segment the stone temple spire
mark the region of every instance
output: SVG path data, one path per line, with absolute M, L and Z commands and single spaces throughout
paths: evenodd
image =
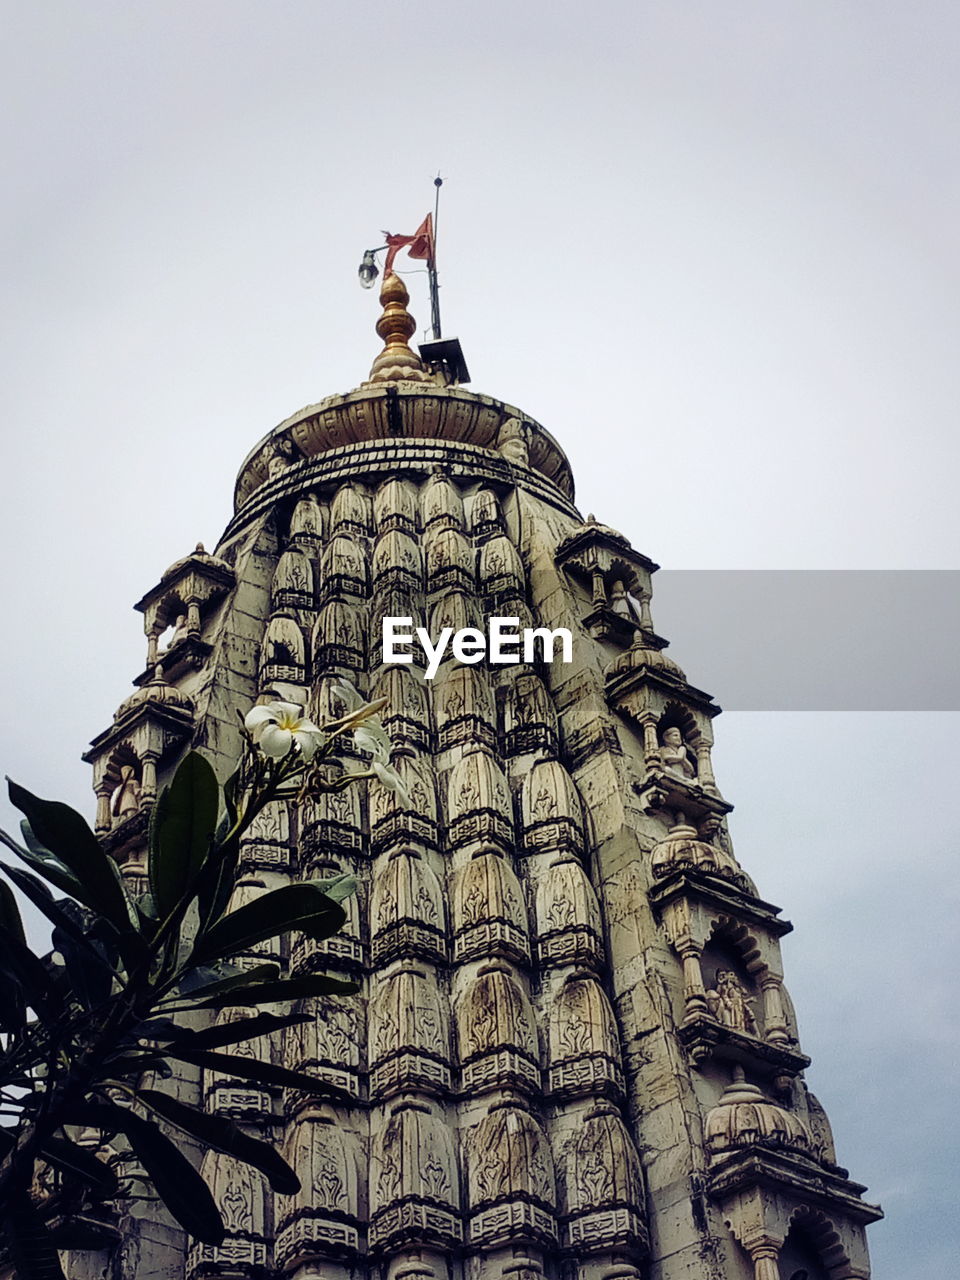
M 864 1226 L 880 1216 L 838 1162 L 827 1117 L 804 1080 L 808 1066 L 784 978 L 779 940 L 791 928 L 735 859 L 726 798 L 711 763 L 716 704 L 664 650 L 650 611 L 655 563 L 619 532 L 578 512 L 567 458 L 543 426 L 501 400 L 433 379 L 407 344 L 415 328 L 402 280 L 387 275 L 377 330 L 385 343 L 366 384 L 292 414 L 250 452 L 237 477 L 234 515 L 212 555 L 199 550 L 175 562 L 140 602 L 148 646 L 139 688 L 91 747 L 100 834 L 131 887 L 144 884 L 148 812 L 187 748 L 201 749 L 225 778 L 243 751 L 237 716 L 279 682 L 294 686 L 315 720 L 341 716 L 344 676 L 366 697 L 387 699 L 382 719 L 407 796 L 370 781 L 302 803 L 276 801 L 244 836 L 233 906 L 297 880 L 349 872 L 361 883 L 344 930 L 321 943 L 300 935 L 254 948 L 249 962 L 274 961 L 291 977 L 319 971 L 361 983 L 358 996 L 303 1000 L 304 1022 L 258 1040 L 255 1054 L 317 1078 L 314 1094 L 257 1087 L 215 1071 L 167 1082 L 283 1150 L 302 1182 L 297 1195 L 274 1195 L 261 1177 L 223 1152 L 193 1152 L 225 1217 L 223 1245 L 193 1244 L 147 1210 L 114 1223 L 94 1273 L 68 1264 L 72 1280 L 93 1273 L 134 1280 L 678 1280 L 868 1280 Z M 406 665 L 389 660 L 382 623 L 389 616 L 429 635 L 481 633 L 495 619 L 572 636 L 570 657 L 518 650 L 515 661 L 470 660 L 448 645 L 432 675 L 420 649 Z
M 416 322 L 406 309 L 409 302 L 409 294 L 401 278 L 392 271 L 384 277 L 379 297 L 384 310 L 376 325 L 376 331 L 384 341 L 384 347 L 373 363 L 367 385 L 394 381 L 427 382 L 431 381 L 419 358 L 410 348 L 407 340 L 416 332 Z

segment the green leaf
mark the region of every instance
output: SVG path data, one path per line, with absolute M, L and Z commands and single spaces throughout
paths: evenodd
M 217 921 L 198 941 L 192 957 L 193 963 L 203 963 L 215 959 L 228 957 L 291 930 L 298 930 L 316 940 L 324 940 L 336 932 L 346 920 L 346 913 L 315 882 L 309 882 L 288 885 L 264 894 Z
M 49 1138 L 42 1144 L 41 1155 L 50 1163 L 65 1172 L 71 1178 L 78 1179 L 90 1187 L 101 1199 L 110 1199 L 118 1190 L 118 1180 L 114 1171 L 91 1151 L 66 1138 Z
M 56 1243 L 52 1234 L 43 1221 L 38 1209 L 25 1192 L 10 1197 L 4 1207 L 2 1222 L 16 1280 L 65 1280 Z
M 357 878 L 347 873 L 326 879 L 309 881 L 318 887 L 335 902 L 340 903 L 354 894 L 358 886 Z
M 20 868 L 1 862 L 0 867 L 15 885 L 50 922 L 68 936 L 80 947 L 88 951 L 92 957 L 102 961 L 102 956 L 90 940 L 81 923 L 74 918 L 64 900 L 56 901 L 43 881 Z M 72 903 L 74 911 L 80 910 Z
M 63 1002 L 54 980 L 43 961 L 37 957 L 25 942 L 22 924 L 13 891 L 4 881 L 0 882 L 0 970 L 5 971 L 6 978 L 0 985 L 0 998 L 5 998 L 4 1017 L 12 1017 L 16 1021 L 10 1029 L 24 1026 L 23 1005 L 31 1007 L 48 1026 L 64 1014 Z
M 163 1118 L 197 1139 L 206 1147 L 234 1156 L 265 1174 L 273 1190 L 280 1194 L 295 1194 L 300 1188 L 300 1179 L 273 1147 L 250 1137 L 231 1121 L 221 1116 L 198 1111 L 165 1094 L 153 1090 L 145 1089 L 138 1092 L 138 1099 Z
M 78 901 L 86 903 L 83 886 L 48 850 L 38 851 L 42 848 L 33 838 L 27 839 L 27 835 L 30 831 L 29 824 L 26 820 L 22 820 L 21 827 L 25 837 L 26 849 L 17 844 L 6 832 L 0 830 L 0 841 L 7 845 L 17 856 L 46 880 Z
M 118 931 L 127 931 L 136 924 L 132 906 L 126 896 L 116 864 L 106 853 L 83 817 L 67 805 L 60 802 L 42 800 L 8 779 L 10 801 L 26 815 L 35 838 L 58 859 L 81 884 L 92 900 L 86 902 L 107 917 Z
M 295 1025 L 302 1024 L 310 1020 L 309 1014 L 291 1014 L 280 1016 L 269 1013 L 260 1013 L 250 1017 L 241 1018 L 195 1031 L 178 1028 L 177 1034 L 167 1045 L 168 1049 L 185 1048 L 192 1052 L 236 1044 Z
M 167 1051 L 170 1057 L 237 1079 L 250 1081 L 270 1087 L 292 1088 L 314 1096 L 328 1096 L 352 1103 L 352 1097 L 344 1090 L 316 1077 L 249 1057 L 210 1051 L 193 1052 L 183 1049 L 168 1047 Z
M 188 1159 L 154 1122 L 144 1119 L 128 1109 L 109 1102 L 86 1103 L 72 1112 L 86 1117 L 85 1122 L 108 1130 L 124 1132 L 129 1141 L 134 1154 L 148 1176 L 158 1195 L 177 1222 L 191 1235 L 204 1243 L 219 1245 L 224 1239 L 224 1228 L 219 1211 L 208 1186 Z
M 202 965 L 189 970 L 182 976 L 178 984 L 179 991 L 191 999 L 240 986 L 250 982 L 264 981 L 276 978 L 281 968 L 274 961 L 247 967 L 229 962 L 221 961 L 210 965 Z
M 149 863 L 150 886 L 161 918 L 166 917 L 191 887 L 206 860 L 217 821 L 220 791 L 214 772 L 208 761 L 197 752 L 190 752 L 182 760 L 169 787 L 162 792 L 156 803 L 151 824 Z
M 196 1008 L 220 1008 L 232 1004 L 255 1005 L 270 1004 L 312 996 L 356 994 L 360 989 L 360 984 L 323 975 L 305 975 L 300 977 L 258 983 L 248 988 L 233 988 L 231 992 L 220 995 L 215 994 L 200 1002 Z

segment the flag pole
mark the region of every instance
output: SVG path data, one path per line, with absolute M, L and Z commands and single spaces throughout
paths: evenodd
M 436 260 L 436 247 L 440 189 L 442 185 L 442 179 L 439 173 L 434 180 L 435 190 L 435 206 L 433 224 L 433 249 L 428 265 L 428 272 L 431 302 L 432 336 L 435 341 L 442 337 L 439 302 L 439 291 Z

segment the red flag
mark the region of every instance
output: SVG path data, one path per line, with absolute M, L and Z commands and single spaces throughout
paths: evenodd
M 409 257 L 432 262 L 434 257 L 434 239 L 432 214 L 428 213 L 418 229 L 412 236 L 386 234 L 386 242 L 389 248 L 384 268 L 384 276 L 392 271 L 394 258 L 401 249 L 407 248 Z

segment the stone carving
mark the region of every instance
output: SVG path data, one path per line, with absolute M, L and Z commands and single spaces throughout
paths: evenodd
M 461 590 L 451 590 L 438 599 L 430 610 L 428 631 L 432 639 L 436 640 L 444 628 L 449 627 L 455 632 L 468 628 L 482 629 L 480 615 L 473 597 L 466 594 Z M 449 661 L 452 657 L 452 647 L 448 645 L 442 661 Z
M 297 501 L 291 520 L 290 529 L 290 542 L 312 549 L 319 546 L 323 537 L 323 515 L 315 496 L 311 494 Z
M 522 563 L 516 548 L 509 538 L 502 534 L 492 538 L 483 545 L 480 553 L 479 564 L 480 579 L 485 590 L 503 597 L 514 595 L 522 598 L 525 593 L 525 575 Z
M 451 1133 L 444 1123 L 422 1103 L 405 1103 L 395 1109 L 384 1127 L 374 1135 L 371 1147 L 371 1246 L 382 1249 L 420 1239 L 432 1240 L 447 1245 L 457 1244 L 462 1237 L 459 1215 L 459 1188 Z
M 286 437 L 280 437 L 273 442 L 272 449 L 267 466 L 267 473 L 270 480 L 276 479 L 289 469 L 297 460 L 298 452 L 294 443 Z
M 321 589 L 324 600 L 344 599 L 348 601 L 366 597 L 367 591 L 367 561 L 362 547 L 353 537 L 340 533 L 330 539 L 323 552 L 320 563 Z
M 549 1037 L 549 1082 L 551 1093 L 566 1096 L 607 1094 L 619 1097 L 623 1086 L 618 1039 L 612 1011 L 600 986 L 594 978 L 586 976 L 568 980 L 560 990 L 550 1010 Z
M 508 418 L 502 425 L 499 432 L 497 446 L 500 453 L 508 461 L 517 465 L 524 466 L 529 466 L 529 450 L 523 424 L 516 418 Z
M 567 772 L 557 760 L 543 759 L 536 763 L 524 779 L 521 795 L 521 811 L 524 827 L 524 844 L 528 852 L 545 852 L 551 850 L 578 852 L 583 850 L 583 826 L 581 801 L 575 785 Z
M 462 532 L 455 528 L 434 526 L 426 531 L 424 537 L 428 586 L 431 591 L 450 587 L 469 591 L 474 583 L 475 554 L 471 545 Z
M 378 590 L 394 584 L 402 589 L 415 590 L 421 588 L 423 576 L 423 558 L 420 547 L 411 535 L 394 528 L 381 535 L 375 546 L 372 564 L 373 583 Z
M 434 703 L 440 748 L 445 749 L 460 744 L 478 744 L 492 747 L 496 740 L 496 714 L 492 691 L 488 682 L 475 667 L 449 662 L 441 668 L 433 684 Z
M 274 608 L 291 607 L 312 607 L 314 600 L 313 566 L 303 551 L 296 547 L 292 547 L 283 553 L 279 558 L 272 585 L 272 604 Z
M 344 1250 L 355 1251 L 360 1243 L 356 1224 L 360 1211 L 357 1143 L 354 1135 L 345 1129 L 326 1108 L 314 1106 L 298 1115 L 291 1125 L 284 1151 L 285 1158 L 301 1179 L 301 1190 L 294 1195 L 276 1197 L 277 1224 L 276 1261 L 286 1269 L 292 1269 L 298 1261 L 313 1261 L 318 1253 L 342 1256 Z
M 322 607 L 318 614 L 313 633 L 313 645 L 315 670 L 322 671 L 329 667 L 342 667 L 352 671 L 362 671 L 365 659 L 365 611 L 360 607 L 337 599 L 330 601 Z
M 364 886 L 341 903 L 347 919 L 340 930 L 323 940 L 317 940 L 303 933 L 294 933 L 290 955 L 291 968 L 299 972 L 325 971 L 330 965 L 361 966 L 364 961 L 364 948 L 361 938 L 361 914 Z M 325 876 L 354 872 L 357 868 L 328 860 L 310 867 L 313 874 Z
M 296 619 L 288 612 L 272 614 L 267 626 L 261 650 L 261 678 L 262 682 L 281 681 L 299 684 L 303 682 L 306 670 L 306 653 L 303 633 Z
M 548 1210 L 554 1210 L 556 1195 L 553 1162 L 545 1135 L 533 1116 L 518 1107 L 508 1106 L 495 1109 L 480 1122 L 468 1145 L 468 1182 L 471 1208 L 513 1197 L 530 1198 Z
M 465 990 L 456 1007 L 456 1019 L 460 1057 L 465 1069 L 463 1075 L 464 1087 L 478 1089 L 511 1082 L 531 1087 L 539 1083 L 537 1040 L 529 1001 L 517 982 L 504 966 L 491 967 L 481 972 Z M 495 1060 L 483 1064 L 475 1061 L 492 1054 Z
M 441 1091 L 449 1087 L 449 1039 L 445 1006 L 441 1003 L 435 980 L 427 971 L 410 965 L 379 979 L 370 1001 L 370 1048 L 371 1092 L 379 1097 L 402 1086 Z
M 259 1172 L 223 1153 L 208 1151 L 201 1164 L 201 1176 L 210 1188 L 223 1220 L 226 1234 L 221 1245 L 193 1243 L 188 1258 L 188 1275 L 208 1274 L 258 1276 L 267 1263 L 266 1190 L 264 1178 Z
M 403 848 L 388 856 L 385 865 L 375 868 L 371 901 L 370 927 L 374 962 L 381 963 L 399 954 L 418 954 L 434 959 L 445 959 L 446 948 L 442 893 L 437 876 L 418 851 Z
M 370 532 L 370 506 L 368 497 L 355 485 L 349 482 L 339 487 L 331 505 L 331 534 L 350 533 L 365 535 Z
M 489 489 L 480 489 L 471 499 L 469 505 L 469 518 L 471 531 L 479 538 L 484 538 L 500 530 L 502 523 L 500 508 L 495 494 Z
M 374 852 L 379 853 L 391 849 L 398 840 L 404 844 L 415 842 L 435 847 L 437 842 L 437 806 L 432 773 L 425 762 L 409 754 L 396 753 L 392 761 L 409 796 L 409 802 L 396 792 L 383 786 L 377 780 L 369 783 L 370 821 Z
M 757 1086 L 746 1082 L 742 1068 L 738 1066 L 734 1068 L 734 1079 L 724 1092 L 716 1106 L 707 1114 L 704 1127 L 705 1146 L 713 1159 L 718 1158 L 730 1150 L 753 1145 L 779 1146 L 810 1155 L 813 1147 L 809 1134 L 799 1117 L 770 1101 Z
M 136 775 L 135 765 L 123 763 L 120 767 L 120 782 L 112 796 L 110 810 L 114 820 L 118 823 L 139 812 L 142 798 L 141 784 Z
M 500 954 L 525 961 L 529 958 L 525 912 L 522 893 L 517 877 L 506 859 L 494 852 L 486 852 L 476 855 L 455 873 L 452 892 L 455 958 L 460 961 L 479 956 Z
M 662 731 L 660 738 L 660 759 L 665 771 L 685 779 L 693 779 L 696 775 L 696 768 L 691 751 L 685 743 L 680 728 L 676 726 L 671 726 Z
M 759 1034 L 756 1018 L 751 1010 L 755 1001 L 748 994 L 733 972 L 727 969 L 718 969 L 715 981 L 715 988 L 706 992 L 707 1005 L 710 1015 L 723 1025 L 753 1035 Z
M 602 956 L 600 912 L 595 893 L 580 863 L 572 857 L 556 859 L 539 882 L 536 895 L 536 908 L 538 943 L 541 965 L 548 966 L 576 963 L 598 964 Z
M 374 515 L 377 526 L 382 533 L 393 528 L 409 533 L 416 532 L 417 517 L 416 490 L 410 482 L 394 478 L 384 482 L 378 489 L 374 497 Z
M 477 840 L 492 840 L 509 850 L 512 840 L 512 809 L 508 787 L 504 775 L 492 756 L 483 751 L 473 751 L 461 758 L 450 772 L 448 786 L 449 839 L 454 846 Z
M 603 1105 L 587 1115 L 578 1133 L 569 1145 L 565 1166 L 565 1206 L 569 1219 L 567 1228 L 569 1244 L 593 1250 L 625 1245 L 645 1247 L 647 1235 L 642 1215 L 644 1196 L 639 1156 L 620 1116 L 612 1106 Z
M 354 1095 L 359 1093 L 358 1071 L 360 1064 L 360 1029 L 357 1002 L 352 999 L 318 998 L 302 1000 L 297 1006 L 296 1012 L 309 1014 L 309 1021 L 286 1028 L 284 1035 L 284 1064 L 290 1069 L 317 1076 L 318 1080 L 330 1082 Z M 286 1096 L 288 1109 L 295 1110 L 308 1098 L 288 1092 Z
M 462 529 L 464 522 L 463 504 L 459 492 L 447 476 L 440 474 L 435 474 L 428 479 L 421 491 L 421 507 L 424 531 L 431 527 Z

